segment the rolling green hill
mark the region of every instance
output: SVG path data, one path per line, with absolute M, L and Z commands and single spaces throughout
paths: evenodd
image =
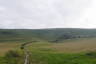
M 26 53 L 30 53 L 29 58 L 29 60 L 30 64 L 96 64 L 96 33 L 96 29 L 87 29 L 65 28 L 59 28 L 55 29 L 0 29 L 0 60 L 0 64 L 24 64 L 25 57 L 26 55 L 25 55 L 24 50 L 27 51 L 25 50 L 29 51 Z M 37 43 L 33 43 L 32 40 L 37 40 Z M 55 43 L 48 43 L 50 42 L 57 42 Z M 26 42 L 27 43 L 28 44 L 25 48 Z M 7 43 L 2 43 L 2 42 L 6 42 Z M 24 48 L 21 48 L 22 45 L 23 47 Z M 63 43 L 58 43 L 61 42 Z M 81 39 L 78 39 L 79 38 Z
M 56 42 L 61 41 L 66 39 L 81 38 L 92 37 L 96 37 L 96 29 L 84 29 L 70 28 L 56 28 L 52 29 L 0 29 L 0 41 L 1 41 L 5 40 L 3 41 L 8 40 L 28 40 L 26 39 L 30 40 L 34 39 L 33 40 L 37 39 L 36 40 L 38 39 L 39 40 L 44 40 Z

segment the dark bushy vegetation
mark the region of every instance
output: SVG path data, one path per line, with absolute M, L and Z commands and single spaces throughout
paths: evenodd
M 85 54 L 87 56 L 91 58 L 96 58 L 96 52 L 89 52 Z
M 23 64 L 24 60 L 22 59 L 24 58 L 22 54 L 21 56 L 20 53 L 16 51 L 11 51 L 13 50 L 9 51 L 8 51 L 4 57 L 1 57 L 0 62 L 1 60 L 0 64 Z
M 20 57 L 20 54 L 18 52 L 14 51 L 12 51 L 12 50 L 8 52 L 5 56 L 9 58 L 13 57 L 14 58 Z

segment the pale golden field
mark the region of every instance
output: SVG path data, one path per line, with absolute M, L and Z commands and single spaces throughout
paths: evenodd
M 46 52 L 54 52 L 58 53 L 56 52 L 61 53 L 74 53 L 81 52 L 85 52 L 89 51 L 87 52 L 92 51 L 96 51 L 96 38 L 86 38 L 82 39 L 70 40 L 65 41 L 61 43 L 52 43 L 54 44 L 50 43 L 49 44 L 47 43 L 42 42 L 44 43 L 38 43 L 34 44 L 36 43 L 32 44 L 31 45 L 30 49 L 36 51 L 36 50 Z
M 87 52 L 92 51 L 96 51 L 96 38 L 83 38 L 85 39 L 81 39 L 67 40 L 66 41 L 59 43 L 50 43 L 43 41 L 45 42 L 41 41 L 43 42 L 31 43 L 31 44 L 27 46 L 31 51 L 45 52 L 49 52 L 50 54 L 50 52 L 54 53 L 52 52 L 56 53 L 54 52 L 59 53 L 74 53 L 81 52 L 85 52 L 89 51 Z M 18 49 L 19 48 L 20 50 L 20 45 L 23 43 L 12 42 L 8 42 L 2 43 L 1 41 L 0 46 L 0 56 L 4 55 L 4 53 L 5 55 L 7 51 L 8 52 L 10 50 Z
M 0 46 L 0 56 L 4 55 L 4 54 L 10 50 L 15 50 L 13 49 L 19 48 L 19 47 L 21 43 L 16 43 L 18 42 L 14 43 L 16 42 L 6 42 L 2 43 L 1 41 Z

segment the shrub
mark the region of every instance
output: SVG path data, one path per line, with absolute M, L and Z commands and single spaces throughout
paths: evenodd
M 96 58 L 96 52 L 89 52 L 85 54 L 85 55 L 89 57 L 92 57 Z
M 12 58 L 15 57 L 13 58 L 20 57 L 20 54 L 18 52 L 14 51 L 12 51 L 12 50 L 8 52 L 5 56 L 9 58 Z

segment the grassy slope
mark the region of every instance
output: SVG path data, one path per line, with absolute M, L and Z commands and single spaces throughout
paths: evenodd
M 4 56 L 6 53 L 11 50 L 16 50 L 16 49 L 19 49 L 21 44 L 24 43 L 24 41 L 4 41 L 4 42 L 0 42 L 0 56 Z M 26 42 L 26 41 L 25 41 Z
M 55 53 L 53 52 L 60 53 L 72 53 L 73 52 L 74 53 L 85 52 L 89 51 L 87 52 L 91 51 L 95 51 L 96 49 L 96 38 L 81 38 L 83 39 L 78 39 L 66 40 L 60 43 L 55 43 L 43 42 L 39 42 L 30 44 L 30 45 L 29 49 L 33 51 L 46 52 L 48 51 L 49 52 Z
M 17 48 L 20 44 L 21 43 L 15 43 L 11 42 L 13 43 L 8 44 L 10 43 L 0 43 L 0 56 L 5 55 L 9 50 L 13 50 Z
M 62 53 L 64 54 L 60 53 L 54 53 L 56 54 L 52 53 L 32 53 L 31 60 L 32 63 L 35 64 L 96 64 L 96 56 L 95 58 L 93 54 L 93 57 L 89 56 L 88 56 L 85 54 L 66 54 Z M 96 53 L 95 52 L 95 54 L 96 54 Z
M 86 55 L 87 52 L 94 51 L 96 50 L 96 45 L 95 41 L 96 43 L 96 38 L 88 38 L 80 39 L 64 40 L 63 42 L 57 43 L 52 43 L 48 42 L 48 40 L 53 40 L 57 38 L 63 34 L 68 34 L 66 33 L 70 34 L 67 32 L 71 32 L 72 35 L 82 35 L 86 36 L 87 35 L 93 37 L 94 34 L 95 36 L 96 30 L 92 29 L 93 30 L 76 29 L 53 29 L 55 30 L 51 29 L 47 29 L 45 30 L 0 30 L 0 45 L 1 47 L 0 54 L 4 54 L 5 53 L 9 50 L 18 48 L 19 45 L 24 42 L 30 41 L 34 39 L 35 40 L 41 40 L 37 43 L 33 43 L 29 45 L 31 46 L 28 46 L 28 48 L 30 51 L 31 57 L 30 55 L 30 60 L 32 64 L 96 64 L 96 53 L 94 53 L 90 55 Z M 23 64 L 22 55 L 19 57 L 0 57 L 0 64 Z M 19 52 L 24 52 L 20 50 Z M 18 63 L 15 62 L 19 61 L 18 62 Z M 47 40 L 47 43 L 46 41 Z
M 30 59 L 31 57 L 31 62 L 34 64 L 95 64 L 96 62 L 96 52 L 95 54 L 96 49 L 96 45 L 95 41 L 96 43 L 96 38 L 92 38 L 92 39 L 85 38 L 85 39 L 70 40 L 65 41 L 67 42 L 61 43 L 35 43 L 31 45 L 30 43 L 30 47 L 28 47 L 30 50 L 32 54 L 31 53 Z M 88 56 L 87 53 L 88 53 L 90 52 L 90 53 Z M 67 46 L 67 51 L 66 49 Z M 95 52 L 92 52 L 93 51 Z
M 96 43 L 96 38 L 90 38 L 92 39 L 86 38 L 85 39 L 81 39 L 69 40 L 64 41 L 64 44 L 63 42 L 61 43 L 49 43 L 44 41 L 30 44 L 26 47 L 30 50 L 30 62 L 33 64 L 95 64 L 96 62 L 96 53 L 91 54 L 93 53 L 90 54 L 92 55 L 86 55 L 86 53 L 94 50 L 95 51 L 96 44 L 95 41 Z M 22 61 L 23 63 L 23 59 L 22 55 L 19 57 L 8 57 L 8 58 L 7 60 L 5 56 L 5 58 L 0 58 L 1 61 L 0 62 L 2 64 L 6 64 L 10 63 L 8 64 L 23 64 Z M 67 48 L 66 47 L 70 49 L 68 50 L 64 49 Z M 20 51 L 18 52 L 22 52 L 24 51 Z M 18 63 L 15 62 L 19 61 L 18 62 Z M 75 53 L 70 53 L 73 52 Z M 4 63 L 7 62 L 8 62 L 8 63 Z
M 4 41 L 7 40 L 5 41 L 12 40 L 10 41 L 14 40 L 12 41 L 19 40 L 17 41 L 22 40 L 33 40 L 31 39 L 36 40 L 38 40 L 36 39 L 41 40 L 47 40 L 47 41 L 59 39 L 64 39 L 64 35 L 67 35 L 65 34 L 70 35 L 76 36 L 87 37 L 92 37 L 96 36 L 96 29 L 77 29 L 73 28 L 75 29 L 67 28 L 60 28 L 56 29 L 32 29 L 34 30 L 30 29 L 11 29 L 13 30 L 9 29 L 0 29 L 0 41 Z

